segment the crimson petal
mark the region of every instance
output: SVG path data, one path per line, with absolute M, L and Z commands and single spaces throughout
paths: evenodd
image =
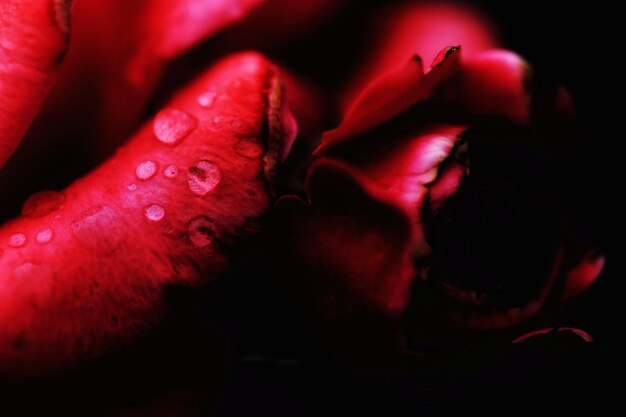
M 320 155 L 332 146 L 344 143 L 358 135 L 363 133 L 389 120 L 410 108 L 419 102 L 430 98 L 434 91 L 443 85 L 455 75 L 457 71 L 460 52 L 460 47 L 450 47 L 443 50 L 443 55 L 438 64 L 427 71 L 426 75 L 422 75 L 422 61 L 416 57 L 410 60 L 403 68 L 380 77 L 372 82 L 357 98 L 338 128 L 324 133 L 322 143 L 315 153 Z
M 531 99 L 527 86 L 531 71 L 531 67 L 518 55 L 512 52 L 504 50 L 490 50 L 469 57 L 463 60 L 460 66 L 459 76 L 458 99 L 469 114 L 505 117 L 512 122 L 524 125 L 529 124 Z

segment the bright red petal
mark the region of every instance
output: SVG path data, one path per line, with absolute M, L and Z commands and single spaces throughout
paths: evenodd
M 76 363 L 87 356 L 100 353 L 132 341 L 157 323 L 167 307 L 163 288 L 169 285 L 196 285 L 220 275 L 230 258 L 230 248 L 242 237 L 258 230 L 260 218 L 270 206 L 272 177 L 279 155 L 283 135 L 281 87 L 276 68 L 263 57 L 253 52 L 225 58 L 178 95 L 107 162 L 63 191 L 63 196 L 50 192 L 31 198 L 25 206 L 21 217 L 0 227 L 0 371 L 22 374 L 38 374 Z M 211 85 L 218 97 L 210 109 L 197 102 L 208 90 Z

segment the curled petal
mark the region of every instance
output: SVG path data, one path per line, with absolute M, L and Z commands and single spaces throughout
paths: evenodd
M 351 161 L 367 174 L 371 180 L 389 192 L 399 204 L 407 206 L 411 212 L 418 213 L 425 193 L 425 186 L 436 180 L 439 165 L 449 157 L 464 130 L 464 126 L 442 125 L 420 131 L 403 140 L 388 142 L 368 158 L 355 161 Z
M 413 58 L 402 68 L 384 75 L 377 79 L 360 94 L 342 122 L 336 129 L 326 132 L 323 136 L 322 143 L 316 151 L 317 155 L 327 152 L 329 148 L 344 144 L 359 135 L 397 116 L 419 102 L 429 99 L 436 90 L 454 77 L 457 71 L 460 52 L 460 47 L 450 47 L 445 49 L 442 57 L 436 66 L 430 68 L 426 75 L 422 75 L 422 64 L 420 59 Z
M 361 92 L 349 109 L 339 127 L 324 134 L 322 144 L 315 152 L 320 153 L 331 144 L 344 141 L 389 120 L 414 104 L 418 99 L 418 93 L 423 75 L 422 61 L 419 57 L 415 56 L 398 70 L 384 75 L 375 80 Z

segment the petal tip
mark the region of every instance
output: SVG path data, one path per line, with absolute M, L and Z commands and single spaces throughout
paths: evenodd
M 440 67 L 445 62 L 449 59 L 450 56 L 460 51 L 461 47 L 460 44 L 456 46 L 449 46 L 441 50 L 432 62 L 430 68 L 433 69 Z

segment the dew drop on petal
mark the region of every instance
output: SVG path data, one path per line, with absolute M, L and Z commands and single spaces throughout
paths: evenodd
M 129 184 L 128 183 L 127 189 L 130 191 L 135 191 L 137 188 L 137 184 L 133 183 Z
M 177 176 L 178 174 L 178 168 L 175 164 L 171 164 L 164 167 L 163 171 L 163 175 L 168 178 L 173 178 Z
M 238 118 L 234 118 L 231 122 L 231 126 L 235 128 L 237 128 L 241 127 L 242 123 L 241 119 Z
M 147 219 L 151 221 L 157 222 L 163 219 L 165 212 L 164 208 L 161 206 L 156 204 L 152 204 L 144 208 L 144 214 Z
M 158 140 L 167 145 L 174 146 L 181 142 L 190 132 L 196 128 L 197 124 L 197 120 L 186 112 L 172 108 L 168 108 L 159 112 L 155 118 L 153 125 L 153 132 Z
M 47 228 L 37 233 L 36 237 L 36 241 L 41 244 L 45 244 L 51 242 L 54 236 L 54 233 L 52 229 L 48 228 Z
M 219 124 L 221 122 L 221 118 L 219 116 L 215 116 L 213 119 L 213 123 L 215 124 Z
M 21 233 L 16 233 L 12 235 L 9 238 L 8 242 L 9 246 L 16 248 L 24 246 L 26 242 L 26 238 L 25 234 Z
M 221 172 L 217 166 L 213 163 L 205 160 L 202 160 L 195 163 L 193 166 L 189 168 L 188 175 L 188 182 L 190 190 L 195 194 L 201 197 L 212 191 L 221 181 Z
M 30 196 L 23 205 L 22 210 L 22 215 L 29 218 L 39 218 L 51 213 L 61 207 L 65 201 L 66 197 L 63 193 L 55 191 L 41 191 Z
M 198 96 L 197 101 L 199 105 L 205 108 L 209 108 L 214 102 L 217 96 L 217 93 L 213 91 L 208 91 Z
M 144 161 L 139 164 L 136 169 L 136 175 L 139 179 L 144 180 L 151 178 L 155 174 L 157 170 L 157 166 L 155 162 L 148 160 L 149 161 Z
M 235 151 L 241 156 L 247 159 L 256 159 L 260 158 L 263 154 L 264 150 L 260 143 L 254 138 L 241 138 L 235 146 Z
M 208 246 L 215 239 L 216 231 L 214 223 L 211 219 L 201 216 L 191 220 L 188 226 L 188 235 L 194 246 L 201 248 Z

